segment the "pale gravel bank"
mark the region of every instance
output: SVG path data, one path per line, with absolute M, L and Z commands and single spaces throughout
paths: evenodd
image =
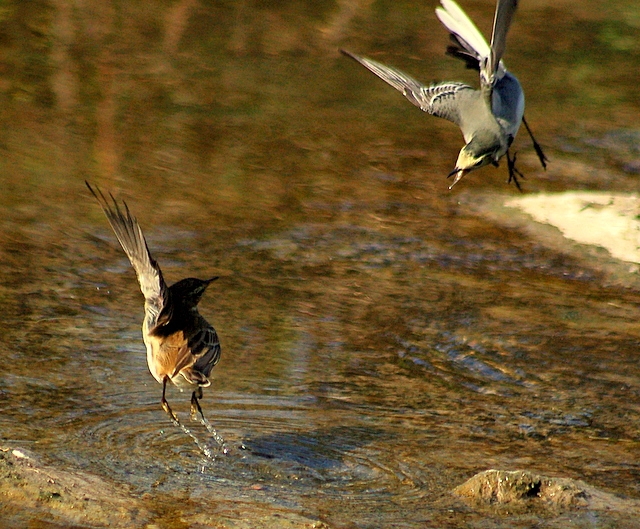
M 629 263 L 640 264 L 640 196 L 636 194 L 620 194 L 580 191 L 551 194 L 538 194 L 509 199 L 505 201 L 504 206 L 518 209 L 531 216 L 535 221 L 552 225 L 560 230 L 565 237 L 580 243 L 603 247 L 615 258 Z

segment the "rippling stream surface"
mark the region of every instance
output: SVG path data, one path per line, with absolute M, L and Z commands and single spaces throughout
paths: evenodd
M 519 193 L 506 182 L 506 165 L 474 172 L 449 192 L 446 179 L 463 141 L 454 125 L 420 113 L 400 95 L 336 51 L 341 46 L 401 68 L 422 80 L 477 80 L 442 53 L 448 40 L 434 15 L 435 2 L 287 2 L 275 8 L 264 2 L 103 2 L 11 2 L 0 13 L 0 151 L 0 296 L 1 300 L 0 442 L 29 451 L 48 465 L 98 476 L 126 490 L 156 527 L 297 527 L 295 520 L 318 521 L 335 528 L 418 527 L 633 527 L 637 517 L 620 512 L 486 512 L 461 504 L 450 491 L 477 472 L 490 468 L 521 469 L 578 479 L 622 497 L 640 499 L 640 298 L 637 272 L 611 275 L 592 253 L 589 258 L 548 245 L 513 224 L 484 215 L 479 206 Z M 524 129 L 515 144 L 526 193 L 585 189 L 638 192 L 640 28 L 636 2 L 521 2 L 504 59 L 526 88 L 528 120 L 552 162 L 542 172 Z M 221 276 L 206 292 L 199 310 L 217 328 L 224 351 L 202 402 L 206 416 L 228 442 L 231 453 L 208 460 L 187 436 L 169 422 L 160 405 L 161 388 L 148 372 L 141 336 L 143 301 L 134 273 L 99 208 L 84 186 L 85 178 L 127 201 L 169 283 L 188 276 Z M 171 387 L 167 399 L 196 437 L 216 448 L 204 428 L 188 420 L 189 396 Z M 493 3 L 473 1 L 462 4 L 487 35 L 493 17 Z M 18 527 L 51 527 L 45 515 L 12 508 L 9 522 Z

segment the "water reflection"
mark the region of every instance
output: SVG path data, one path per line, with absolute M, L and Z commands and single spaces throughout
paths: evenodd
M 65 2 L 18 4 L 0 17 L 7 68 L 2 72 L 0 234 L 1 355 L 0 396 L 2 445 L 22 446 L 62 469 L 92 473 L 125 488 L 148 522 L 168 527 L 232 525 L 299 526 L 321 520 L 333 527 L 500 527 L 505 520 L 463 507 L 448 492 L 478 470 L 515 467 L 584 479 L 592 485 L 636 498 L 640 474 L 635 455 L 638 439 L 638 295 L 628 274 L 612 279 L 591 262 L 548 248 L 512 226 L 479 216 L 474 206 L 499 192 L 512 193 L 497 170 L 479 171 L 454 193 L 446 193 L 446 176 L 461 140 L 448 124 L 428 119 L 391 91 L 387 92 L 334 52 L 338 45 L 349 45 L 425 78 L 466 79 L 459 65 L 441 55 L 446 41 L 429 6 L 405 2 L 292 3 L 276 7 L 266 5 L 182 2 L 167 5 L 84 3 L 71 9 Z M 526 88 L 529 121 L 553 158 L 546 174 L 540 171 L 530 145 L 518 145 L 528 191 L 599 187 L 623 192 L 637 190 L 632 149 L 611 149 L 611 138 L 633 138 L 628 117 L 637 115 L 634 43 L 625 38 L 634 24 L 630 3 L 569 3 L 565 6 L 520 5 L 506 59 Z M 202 313 L 219 331 L 224 354 L 203 401 L 205 414 L 235 449 L 229 456 L 209 461 L 166 418 L 159 404 L 161 388 L 148 374 L 140 332 L 142 302 L 135 277 L 83 182 L 87 177 L 130 203 L 167 278 L 220 275 L 201 304 Z M 630 527 L 636 517 L 580 511 L 569 519 L 536 512 L 575 528 L 597 519 Z M 44 526 L 50 512 L 24 508 L 14 526 Z M 180 417 L 188 420 L 189 396 L 172 389 L 171 401 Z M 471 6 L 474 19 L 489 27 L 494 6 Z M 533 514 L 509 518 L 512 527 L 532 526 Z M 188 425 L 207 442 L 207 433 L 196 422 Z M 575 46 L 596 39 L 599 46 Z

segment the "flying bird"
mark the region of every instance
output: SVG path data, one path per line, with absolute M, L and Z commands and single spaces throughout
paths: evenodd
M 197 307 L 206 289 L 217 277 L 207 279 L 185 278 L 170 286 L 166 284 L 160 267 L 151 254 L 140 226 L 125 202 L 120 205 L 111 194 L 111 204 L 101 191 L 85 182 L 88 188 L 100 204 L 119 242 L 136 272 L 140 288 L 145 300 L 145 314 L 142 327 L 143 340 L 146 347 L 148 367 L 153 377 L 163 386 L 161 402 L 164 410 L 172 421 L 188 433 L 200 445 L 193 435 L 182 426 L 166 399 L 166 388 L 169 381 L 181 389 L 191 389 L 191 417 L 195 419 L 196 411 L 200 414 L 202 422 L 220 445 L 224 446 L 224 441 L 210 426 L 204 415 L 199 401 L 203 396 L 202 388 L 210 386 L 209 374 L 220 359 L 221 347 L 216 331 L 200 314 Z
M 464 61 L 468 67 L 480 72 L 480 90 L 460 82 L 446 82 L 425 86 L 410 76 L 396 69 L 344 50 L 339 51 L 355 60 L 402 93 L 412 103 L 427 113 L 449 120 L 460 127 L 465 143 L 459 153 L 455 168 L 448 176 L 455 176 L 449 190 L 467 173 L 489 164 L 497 166 L 500 159 L 507 154 L 509 178 L 520 189 L 518 178 L 524 176 L 515 167 L 516 155 L 511 156 L 509 150 L 523 121 L 542 165 L 545 169 L 547 159 L 524 119 L 524 94 L 518 79 L 507 70 L 502 59 L 505 50 L 507 34 L 519 0 L 498 0 L 494 20 L 490 46 L 473 22 L 454 0 L 441 0 L 441 7 L 436 8 L 436 15 L 450 33 L 453 44 L 446 49 L 448 54 Z

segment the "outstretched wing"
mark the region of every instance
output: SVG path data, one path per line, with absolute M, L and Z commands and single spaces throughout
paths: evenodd
M 428 113 L 448 120 L 460 126 L 461 120 L 457 99 L 463 94 L 473 90 L 470 86 L 455 82 L 449 82 L 428 86 L 422 84 L 410 76 L 394 68 L 386 66 L 370 59 L 356 55 L 344 50 L 340 50 L 343 54 L 352 58 L 399 91 L 413 104 Z
M 491 42 L 491 52 L 490 59 L 487 65 L 488 72 L 494 75 L 497 71 L 498 67 L 506 48 L 506 37 L 518 4 L 518 0 L 497 0 Z
M 452 0 L 441 0 L 442 7 L 438 7 L 435 11 L 438 18 L 451 34 L 456 43 L 470 55 L 474 57 L 478 62 L 488 58 L 490 54 L 490 47 L 484 37 L 473 22 L 460 7 L 457 3 Z
M 93 189 L 89 183 L 85 182 L 88 188 L 100 204 L 117 238 L 130 261 L 137 275 L 141 290 L 145 298 L 145 307 L 150 318 L 149 324 L 150 328 L 156 325 L 158 318 L 161 313 L 168 318 L 167 310 L 169 306 L 169 290 L 163 278 L 159 265 L 152 257 L 141 229 L 136 219 L 131 214 L 127 205 L 123 202 L 124 212 L 111 194 L 110 196 L 114 206 L 111 206 L 101 191 L 97 187 Z
M 452 56 L 461 59 L 466 63 L 468 68 L 479 69 L 481 85 L 490 101 L 491 99 L 491 92 L 497 80 L 501 79 L 506 71 L 504 65 L 501 61 L 505 51 L 507 34 L 517 7 L 518 0 L 497 0 L 491 41 L 491 45 L 489 45 L 473 22 L 454 0 L 441 0 L 441 7 L 436 8 L 436 15 L 449 32 L 456 45 L 447 47 L 447 53 Z

